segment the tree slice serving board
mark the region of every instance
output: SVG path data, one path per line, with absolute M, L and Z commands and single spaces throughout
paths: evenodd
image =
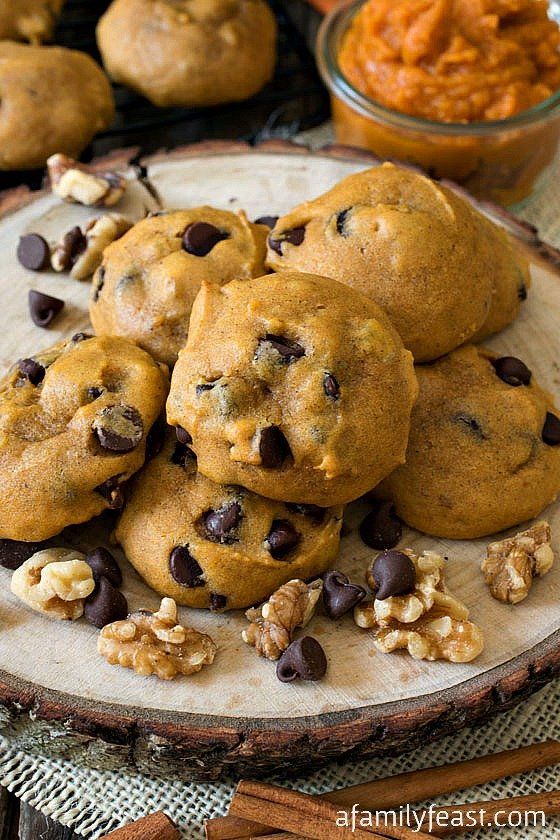
M 164 683 L 108 664 L 96 653 L 97 631 L 85 622 L 53 622 L 20 606 L 9 590 L 10 571 L 0 569 L 0 730 L 23 749 L 69 757 L 101 767 L 138 769 L 147 773 L 205 779 L 267 771 L 291 772 L 341 756 L 349 758 L 408 750 L 512 706 L 560 674 L 560 561 L 545 579 L 537 581 L 528 600 L 512 608 L 491 599 L 478 569 L 488 541 L 456 542 L 429 538 L 407 530 L 400 545 L 435 550 L 449 558 L 447 575 L 450 588 L 466 602 L 487 637 L 485 653 L 469 665 L 417 662 L 405 654 L 384 655 L 376 653 L 370 633 L 356 629 L 350 616 L 334 624 L 320 614 L 308 628 L 326 649 L 330 665 L 326 680 L 316 684 L 280 684 L 273 664 L 260 658 L 239 638 L 246 621 L 242 613 L 219 616 L 202 611 L 181 610 L 181 620 L 213 636 L 220 649 L 213 666 L 192 677 Z M 208 204 L 230 209 L 245 208 L 251 218 L 284 212 L 303 200 L 318 195 L 344 177 L 373 163 L 365 156 L 339 149 L 313 154 L 304 149 L 272 143 L 253 151 L 241 144 L 204 144 L 149 159 L 149 176 L 165 207 L 176 208 Z M 63 204 L 47 192 L 27 196 L 24 191 L 6 197 L 0 226 L 1 270 L 0 363 L 3 367 L 87 326 L 88 285 L 53 273 L 33 274 L 20 267 L 14 255 L 19 235 L 36 230 L 51 239 L 96 214 L 93 210 Z M 533 266 L 534 287 L 518 321 L 489 343 L 495 349 L 524 358 L 543 384 L 560 398 L 560 285 L 556 274 L 540 265 Z M 349 533 L 343 538 L 339 567 L 359 581 L 373 553 L 360 540 L 355 527 L 366 509 L 357 504 L 348 508 Z M 37 288 L 66 299 L 67 307 L 49 331 L 33 327 L 27 312 L 27 289 Z M 66 530 L 65 541 L 83 548 L 109 541 L 110 519 L 102 517 L 95 523 Z M 123 559 L 126 592 L 131 608 L 155 608 L 159 601 Z M 131 186 L 121 210 L 135 218 L 156 207 L 155 198 L 131 173 Z M 560 504 L 546 511 L 559 550 Z

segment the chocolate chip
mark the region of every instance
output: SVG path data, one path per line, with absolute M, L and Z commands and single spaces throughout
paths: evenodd
M 195 454 L 191 448 L 185 444 L 177 442 L 177 443 L 171 456 L 171 462 L 178 466 L 185 468 L 188 461 L 196 458 Z
M 121 476 L 119 475 L 110 478 L 105 482 L 95 488 L 95 491 L 101 495 L 108 503 L 108 508 L 111 510 L 121 510 L 125 504 L 125 498 L 123 489 L 124 485 L 121 481 Z
M 280 216 L 264 215 L 255 219 L 255 224 L 260 224 L 269 227 L 270 229 L 274 228 Z
M 102 546 L 100 546 L 87 553 L 85 560 L 92 570 L 94 581 L 99 582 L 100 578 L 105 577 L 115 587 L 121 586 L 123 580 L 121 570 L 114 557 L 110 551 Z
M 377 600 L 383 600 L 394 596 L 408 594 L 414 591 L 416 583 L 416 572 L 415 567 L 410 557 L 402 552 L 391 550 L 393 551 L 385 551 L 378 555 L 368 571 L 367 578 Z
M 288 442 L 280 428 L 276 426 L 269 426 L 261 429 L 259 444 L 259 452 L 262 466 L 269 469 L 281 467 L 284 461 L 291 453 Z
M 35 325 L 43 328 L 48 326 L 65 305 L 63 300 L 40 292 L 36 290 L 30 290 L 28 294 L 28 302 L 31 319 Z
M 72 343 L 79 343 L 86 340 L 93 338 L 93 335 L 83 332 L 78 332 L 73 335 L 71 339 Z
M 518 387 L 524 385 L 528 386 L 531 381 L 532 374 L 529 368 L 520 359 L 510 356 L 506 356 L 495 359 L 491 359 L 491 363 L 495 370 L 498 377 L 505 383 L 514 387 Z
M 528 294 L 527 288 L 525 284 L 523 284 L 519 286 L 518 291 L 518 299 L 523 302 L 527 300 Z
M 204 393 L 211 390 L 215 387 L 215 383 L 202 383 L 196 385 L 195 391 L 197 396 L 201 396 Z
M 87 397 L 92 401 L 94 401 L 100 397 L 104 392 L 104 388 L 96 386 L 90 386 L 87 390 Z
M 70 268 L 74 265 L 78 258 L 85 250 L 87 246 L 87 239 L 79 226 L 75 226 L 63 236 L 60 251 L 64 256 L 62 269 L 66 270 Z
M 21 237 L 17 249 L 17 257 L 21 265 L 27 269 L 35 271 L 40 271 L 46 268 L 50 265 L 50 248 L 47 242 L 41 235 L 35 233 L 31 233 Z
M 284 241 L 295 246 L 299 246 L 303 243 L 305 236 L 305 227 L 301 226 L 281 233 L 279 238 L 274 238 L 270 235 L 268 238 L 268 243 L 271 249 L 281 255 L 282 255 L 282 245 Z
M 18 568 L 35 553 L 44 549 L 47 543 L 43 542 L 32 542 L 18 541 L 7 539 L 0 539 L 0 566 L 10 570 L 15 570 Z
M 211 540 L 221 543 L 231 543 L 234 539 L 232 533 L 239 524 L 242 517 L 241 505 L 237 502 L 233 502 L 224 506 L 218 510 L 210 510 L 203 514 L 203 523 L 206 537 Z
M 282 682 L 291 682 L 298 678 L 307 681 L 318 681 L 325 676 L 328 665 L 325 653 L 319 642 L 312 637 L 306 636 L 291 643 L 278 662 L 276 672 L 278 679 Z
M 336 230 L 339 235 L 346 236 L 347 234 L 345 227 L 346 222 L 349 215 L 351 211 L 351 208 L 347 208 L 337 214 L 336 221 Z
M 125 619 L 128 614 L 128 606 L 126 598 L 106 577 L 101 577 L 98 581 L 95 589 L 84 601 L 84 616 L 91 624 L 100 629 L 113 622 Z
M 187 546 L 178 546 L 173 549 L 170 555 L 169 566 L 171 575 L 176 582 L 183 586 L 190 588 L 204 587 L 205 583 L 203 576 L 203 570 L 197 561 L 191 554 Z
M 331 399 L 336 400 L 339 398 L 340 392 L 339 385 L 336 379 L 333 374 L 326 372 L 323 379 L 323 387 L 325 395 Z
M 36 386 L 40 384 L 43 380 L 46 372 L 44 367 L 33 359 L 27 358 L 19 361 L 18 366 L 20 374 L 32 384 Z
M 361 586 L 351 583 L 346 575 L 338 571 L 334 570 L 326 573 L 324 577 L 323 600 L 327 614 L 331 619 L 335 620 L 341 617 L 350 611 L 366 597 L 366 590 Z
M 312 504 L 286 503 L 286 507 L 290 512 L 299 514 L 307 517 L 317 524 L 323 523 L 326 511 L 324 508 Z
M 359 531 L 362 541 L 369 547 L 380 550 L 392 548 L 398 543 L 402 536 L 402 526 L 401 521 L 396 515 L 392 502 L 379 502 L 370 513 L 365 516 L 360 525 Z
M 556 446 L 560 444 L 560 419 L 552 413 L 547 412 L 542 432 L 542 439 L 545 444 L 552 446 Z
M 94 277 L 93 284 L 93 289 L 92 298 L 94 302 L 98 301 L 100 294 L 104 286 L 106 270 L 102 265 L 96 273 Z
M 93 430 L 101 447 L 106 450 L 121 453 L 126 453 L 135 449 L 142 439 L 144 428 L 140 413 L 133 407 L 117 404 L 102 409 L 93 422 Z
M 273 558 L 278 560 L 282 559 L 294 549 L 300 542 L 301 536 L 289 520 L 278 519 L 273 521 L 268 535 L 266 539 L 266 544 L 270 553 Z
M 192 443 L 192 437 L 189 432 L 182 427 L 178 425 L 175 429 L 177 440 L 182 444 L 186 445 Z
M 223 595 L 217 593 L 211 592 L 209 598 L 209 602 L 210 610 L 218 612 L 224 610 L 227 605 L 227 597 Z
M 266 334 L 264 339 L 261 340 L 261 344 L 264 342 L 268 344 L 280 355 L 283 362 L 288 364 L 294 360 L 302 357 L 306 354 L 304 348 L 298 343 L 283 336 L 271 334 Z
M 189 225 L 184 232 L 182 239 L 184 250 L 193 255 L 200 257 L 206 256 L 214 247 L 217 243 L 225 239 L 229 238 L 229 234 L 221 231 L 213 225 L 205 222 L 196 222 Z
M 488 436 L 484 431 L 479 421 L 471 415 L 465 413 L 461 413 L 456 415 L 452 418 L 454 422 L 457 422 L 464 426 L 475 437 L 480 440 L 487 440 Z

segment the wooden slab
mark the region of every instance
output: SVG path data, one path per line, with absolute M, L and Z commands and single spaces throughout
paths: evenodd
M 433 549 L 449 557 L 448 579 L 451 590 L 459 594 L 485 632 L 488 647 L 479 660 L 469 665 L 415 662 L 406 655 L 385 656 L 375 651 L 370 633 L 356 629 L 350 617 L 335 624 L 316 616 L 308 631 L 320 639 L 331 662 L 327 679 L 319 684 L 279 684 L 272 664 L 259 658 L 241 640 L 243 614 L 218 615 L 183 609 L 182 620 L 212 635 L 220 647 L 215 664 L 194 677 L 165 683 L 110 666 L 96 654 L 96 630 L 84 621 L 73 624 L 50 621 L 21 607 L 9 591 L 9 571 L 0 570 L 0 726 L 22 749 L 71 757 L 97 766 L 135 768 L 147 773 L 208 779 L 273 770 L 291 772 L 341 756 L 349 758 L 408 750 L 510 707 L 560 674 L 560 562 L 546 578 L 536 583 L 528 601 L 514 607 L 497 604 L 486 591 L 479 569 L 487 541 L 459 542 L 435 540 L 407 530 L 401 546 Z M 230 209 L 245 208 L 251 217 L 287 212 L 294 204 L 323 192 L 343 177 L 371 164 L 371 159 L 340 148 L 313 155 L 304 150 L 273 143 L 255 150 L 211 144 L 155 156 L 148 162 L 150 179 L 167 207 L 178 208 L 206 203 Z M 51 238 L 94 215 L 89 209 L 63 205 L 46 192 L 12 205 L 0 223 L 2 309 L 0 315 L 0 365 L 4 366 L 86 326 L 88 285 L 49 273 L 34 275 L 20 268 L 14 254 L 19 234 L 33 230 Z M 490 343 L 496 349 L 523 357 L 544 385 L 560 397 L 560 284 L 555 273 L 540 266 L 534 268 L 534 287 L 518 322 Z M 343 538 L 339 567 L 359 581 L 372 552 L 360 541 L 355 528 L 365 510 L 358 504 L 348 510 L 349 533 Z M 28 317 L 26 299 L 29 287 L 47 291 L 68 301 L 64 315 L 49 332 L 35 328 Z M 67 529 L 68 543 L 86 547 L 109 541 L 110 519 L 102 519 L 90 526 Z M 158 601 L 123 559 L 126 592 L 131 608 L 155 607 Z M 154 205 L 153 196 L 137 181 L 121 210 L 137 218 Z M 547 510 L 559 550 L 560 504 Z

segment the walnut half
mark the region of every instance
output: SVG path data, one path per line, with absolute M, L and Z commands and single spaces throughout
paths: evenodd
M 14 572 L 11 582 L 11 591 L 30 608 L 55 619 L 65 619 L 76 620 L 83 615 L 85 599 L 93 592 L 95 585 L 91 568 L 85 561 L 85 555 L 79 552 L 63 548 L 50 548 L 35 553 Z
M 552 568 L 554 561 L 554 554 L 550 543 L 552 530 L 546 521 L 540 521 L 527 530 L 507 539 L 489 544 L 487 550 L 487 555 L 481 567 L 487 584 L 493 597 L 503 603 L 516 604 L 528 597 L 534 578 L 546 575 Z
M 154 613 L 143 610 L 131 613 L 126 619 L 114 622 L 103 627 L 98 638 L 97 650 L 111 664 L 133 669 L 137 673 L 143 676 L 155 675 L 161 679 L 172 680 L 177 674 L 190 675 L 201 670 L 204 665 L 212 664 L 217 649 L 212 639 L 208 636 L 178 623 L 176 602 L 172 599 L 163 597 L 159 610 Z
M 93 168 L 81 163 L 63 154 L 59 153 L 51 156 L 47 161 L 47 168 L 53 192 L 66 202 L 98 207 L 110 207 L 115 205 L 123 196 L 128 183 L 124 177 L 115 172 L 98 172 Z
M 125 217 L 117 213 L 108 213 L 90 221 L 83 231 L 76 227 L 67 232 L 53 248 L 51 254 L 51 267 L 58 272 L 69 271 L 71 278 L 78 280 L 85 280 L 92 276 L 97 269 L 101 265 L 104 249 L 114 241 L 122 236 L 132 227 L 132 223 Z
M 249 626 L 242 634 L 243 640 L 248 644 L 254 646 L 259 655 L 271 660 L 277 660 L 292 642 L 294 631 L 304 626 L 310 621 L 322 592 L 323 584 L 320 579 L 308 584 L 296 578 L 285 584 L 272 594 L 270 599 L 259 607 L 246 610 L 246 617 L 251 622 Z

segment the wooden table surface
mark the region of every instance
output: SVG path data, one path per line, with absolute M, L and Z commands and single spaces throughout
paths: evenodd
M 29 806 L 19 801 L 4 789 L 0 787 L 0 840 L 41 840 L 79 840 L 78 836 L 68 829 L 49 820 Z

